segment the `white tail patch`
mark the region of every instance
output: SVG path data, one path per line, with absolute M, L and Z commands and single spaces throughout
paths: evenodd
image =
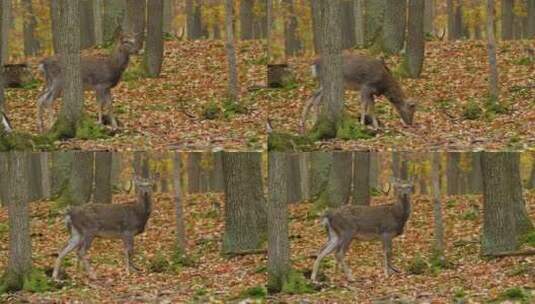
M 312 64 L 311 67 L 311 73 L 314 78 L 317 78 L 318 77 L 318 73 L 317 66 L 316 64 Z
M 1 118 L 1 122 L 5 131 L 9 133 L 12 132 L 12 128 L 11 125 L 9 121 L 3 112 L 0 112 Z
M 38 65 L 38 69 L 42 72 L 44 73 L 45 71 L 45 67 L 43 63 L 41 63 Z

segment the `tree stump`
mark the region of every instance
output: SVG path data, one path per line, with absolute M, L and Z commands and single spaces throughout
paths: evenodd
M 293 77 L 288 65 L 289 64 L 268 64 L 267 69 L 268 88 L 278 88 L 283 87 L 287 84 L 292 81 Z
M 25 63 L 18 64 L 5 64 L 4 67 L 5 87 L 12 88 L 19 88 L 24 86 L 24 85 L 33 81 L 32 75 L 28 65 Z

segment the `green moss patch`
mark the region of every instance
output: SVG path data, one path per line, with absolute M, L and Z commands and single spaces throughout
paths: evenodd
M 375 137 L 376 133 L 372 130 L 368 129 L 367 127 L 360 124 L 357 119 L 346 117 L 342 121 L 338 127 L 336 137 L 340 139 L 347 140 L 366 140 Z
M 306 136 L 294 135 L 289 134 L 285 133 L 274 132 L 269 134 L 268 141 L 268 151 L 288 152 L 289 151 L 307 151 L 312 149 L 313 144 L 313 140 Z
M 314 292 L 314 288 L 312 286 L 305 278 L 302 272 L 295 270 L 291 270 L 286 281 L 283 284 L 282 288 L 282 292 L 289 294 L 303 294 L 310 293 Z

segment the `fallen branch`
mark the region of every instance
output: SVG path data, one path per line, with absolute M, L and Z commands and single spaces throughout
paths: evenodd
M 498 257 L 517 256 L 528 256 L 535 255 L 535 249 L 528 249 L 530 250 L 518 251 L 500 252 L 501 253 L 486 254 L 483 256 Z

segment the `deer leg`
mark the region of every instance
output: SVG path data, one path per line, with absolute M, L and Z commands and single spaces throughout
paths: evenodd
M 76 248 L 81 245 L 81 239 L 80 235 L 77 230 L 73 228 L 72 231 L 71 237 L 66 245 L 63 250 L 59 253 L 58 257 L 55 262 L 52 278 L 54 279 L 52 280 L 58 281 L 58 278 L 61 265 L 63 258 L 70 252 Z
M 365 87 L 361 89 L 361 102 L 362 108 L 361 119 L 361 123 L 364 127 L 366 123 L 366 115 L 368 114 L 372 116 L 372 121 L 375 121 L 375 113 L 370 113 L 369 114 L 370 110 L 374 110 L 373 106 L 374 102 L 374 97 L 373 92 L 369 89 Z
M 118 126 L 117 122 L 113 114 L 112 103 L 111 90 L 106 88 L 104 98 L 105 96 L 103 107 L 106 114 L 109 117 L 111 125 L 113 130 L 117 130 Z
M 322 88 L 321 88 L 315 92 L 307 101 L 304 106 L 301 119 L 301 124 L 300 129 L 301 127 L 301 133 L 304 133 L 305 131 L 306 120 L 307 120 L 311 107 L 315 106 L 313 107 L 317 108 L 318 107 L 321 100 L 322 94 Z
M 96 95 L 96 99 L 98 106 L 98 123 L 104 125 L 103 116 L 104 105 L 106 101 L 105 92 L 105 90 L 99 88 L 95 90 Z
M 125 236 L 123 239 L 124 244 L 126 269 L 126 274 L 130 274 L 130 270 L 139 271 L 139 269 L 133 265 L 132 259 L 133 253 L 134 244 L 134 240 L 132 236 Z
M 355 280 L 354 279 L 350 269 L 346 263 L 344 259 L 345 256 L 351 242 L 351 238 L 350 237 L 347 241 L 343 241 L 343 242 L 337 249 L 337 251 L 335 255 L 337 261 L 337 265 L 339 264 L 342 268 L 347 280 L 351 282 Z
M 372 120 L 372 124 L 375 129 L 379 129 L 379 126 L 375 111 L 375 104 L 373 100 L 372 98 L 372 100 L 368 107 L 368 112 Z
M 91 237 L 85 237 L 82 241 L 82 242 L 78 249 L 77 254 L 79 259 L 82 263 L 85 269 L 89 276 L 91 280 L 96 280 L 97 278 L 86 256 L 87 252 L 91 245 L 93 238 Z
M 395 272 L 399 273 L 400 271 L 391 265 L 392 251 L 392 238 L 389 234 L 384 234 L 383 237 L 384 262 L 384 270 L 385 276 L 389 276 L 393 272 Z
M 316 282 L 318 270 L 322 259 L 329 254 L 335 250 L 339 244 L 338 240 L 338 236 L 335 235 L 335 236 L 331 238 L 318 255 L 318 256 L 314 263 L 311 278 L 312 281 Z

